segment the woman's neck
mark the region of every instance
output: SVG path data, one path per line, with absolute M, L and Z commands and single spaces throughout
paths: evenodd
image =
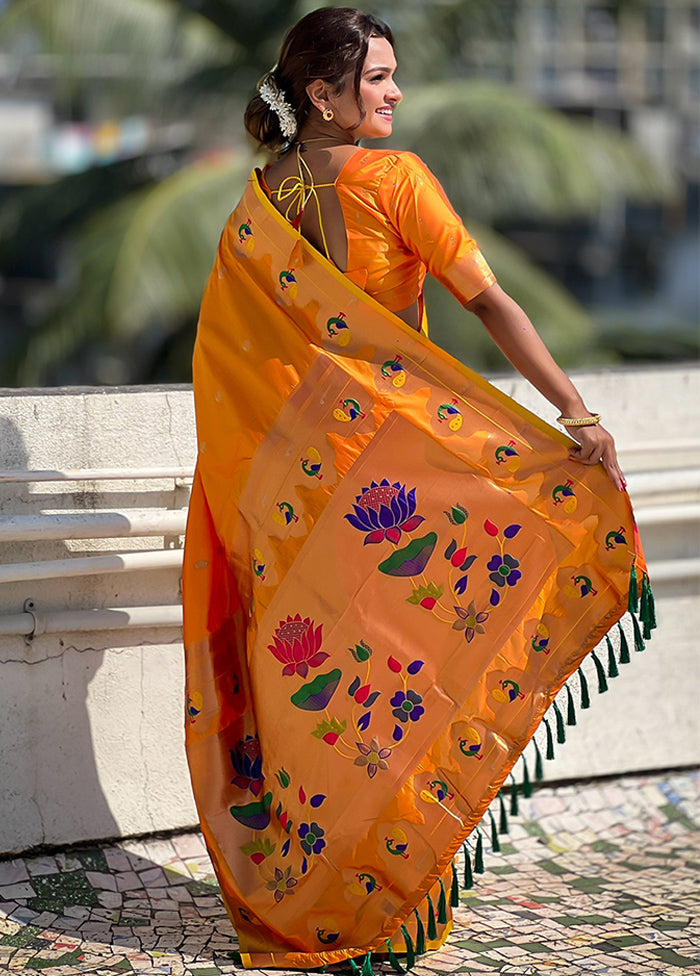
M 332 123 L 320 123 L 309 121 L 302 128 L 295 141 L 299 144 L 310 143 L 325 148 L 331 148 L 335 146 L 353 146 L 357 144 L 357 140 L 353 136 L 353 134 Z

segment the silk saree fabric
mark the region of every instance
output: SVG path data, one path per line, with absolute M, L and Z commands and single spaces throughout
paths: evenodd
M 589 468 L 568 460 L 570 441 L 405 325 L 319 255 L 275 210 L 254 173 L 223 234 L 203 302 L 193 365 L 199 450 L 187 531 L 184 577 L 188 760 L 202 828 L 247 967 L 316 967 L 373 952 L 419 952 L 444 940 L 457 890 L 452 858 L 482 818 L 563 684 L 629 606 L 646 574 L 628 497 L 614 489 L 601 465 Z

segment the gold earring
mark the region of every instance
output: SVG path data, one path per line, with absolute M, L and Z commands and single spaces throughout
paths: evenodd
M 328 107 L 323 110 L 322 116 L 324 120 L 328 122 L 332 121 L 334 117 L 334 113 L 332 108 Z

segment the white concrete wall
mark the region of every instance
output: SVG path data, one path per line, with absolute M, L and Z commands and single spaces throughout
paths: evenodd
M 28 647 L 21 637 L 0 637 L 0 852 L 189 826 L 197 821 L 184 757 L 182 725 L 182 649 L 179 631 L 171 629 L 42 635 Z M 700 631 L 698 578 L 657 585 L 659 632 L 645 654 L 636 654 L 606 695 L 593 697 L 592 709 L 579 714 L 579 724 L 546 770 L 548 780 L 695 764 L 700 760 L 700 670 L 697 665 L 696 636 Z M 195 443 L 191 392 L 184 388 L 162 388 L 44 391 L 0 391 L 0 468 L 38 469 L 193 465 Z M 604 412 L 622 447 L 667 439 L 700 441 L 697 368 L 677 368 L 605 372 L 576 376 L 590 407 Z M 170 604 L 179 602 L 179 572 L 175 569 L 56 581 L 0 584 L 0 615 L 20 612 L 25 599 L 32 598 L 40 610 Z M 178 507 L 182 502 L 171 481 L 130 483 L 0 485 L 0 517 L 50 511 L 113 510 Z M 76 552 L 117 552 L 164 546 L 164 538 L 5 544 L 0 550 L 0 563 L 61 558 Z M 649 560 L 698 555 L 697 522 L 677 532 L 649 531 L 647 546 Z M 498 386 L 551 420 L 555 411 L 520 379 L 498 379 Z M 682 452 L 651 457 L 654 467 L 700 464 Z M 651 461 L 636 453 L 629 455 L 630 467 L 642 468 Z

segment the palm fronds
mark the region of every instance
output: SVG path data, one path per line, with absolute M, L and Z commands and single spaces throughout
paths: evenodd
M 251 158 L 224 156 L 191 164 L 149 190 L 141 190 L 93 216 L 77 232 L 61 295 L 53 309 L 31 337 L 17 378 L 22 385 L 39 385 L 51 370 L 96 336 L 124 345 L 153 329 L 164 336 L 188 315 L 194 319 L 206 278 L 212 262 L 217 240 L 228 211 L 235 205 L 250 170 Z
M 442 82 L 407 91 L 396 117 L 394 143 L 417 152 L 439 174 L 453 203 L 461 212 L 489 222 L 526 216 L 558 219 L 596 212 L 605 198 L 615 194 L 646 200 L 668 197 L 674 189 L 671 173 L 659 171 L 643 152 L 621 134 L 588 121 L 573 119 L 524 97 L 507 86 L 460 80 Z

